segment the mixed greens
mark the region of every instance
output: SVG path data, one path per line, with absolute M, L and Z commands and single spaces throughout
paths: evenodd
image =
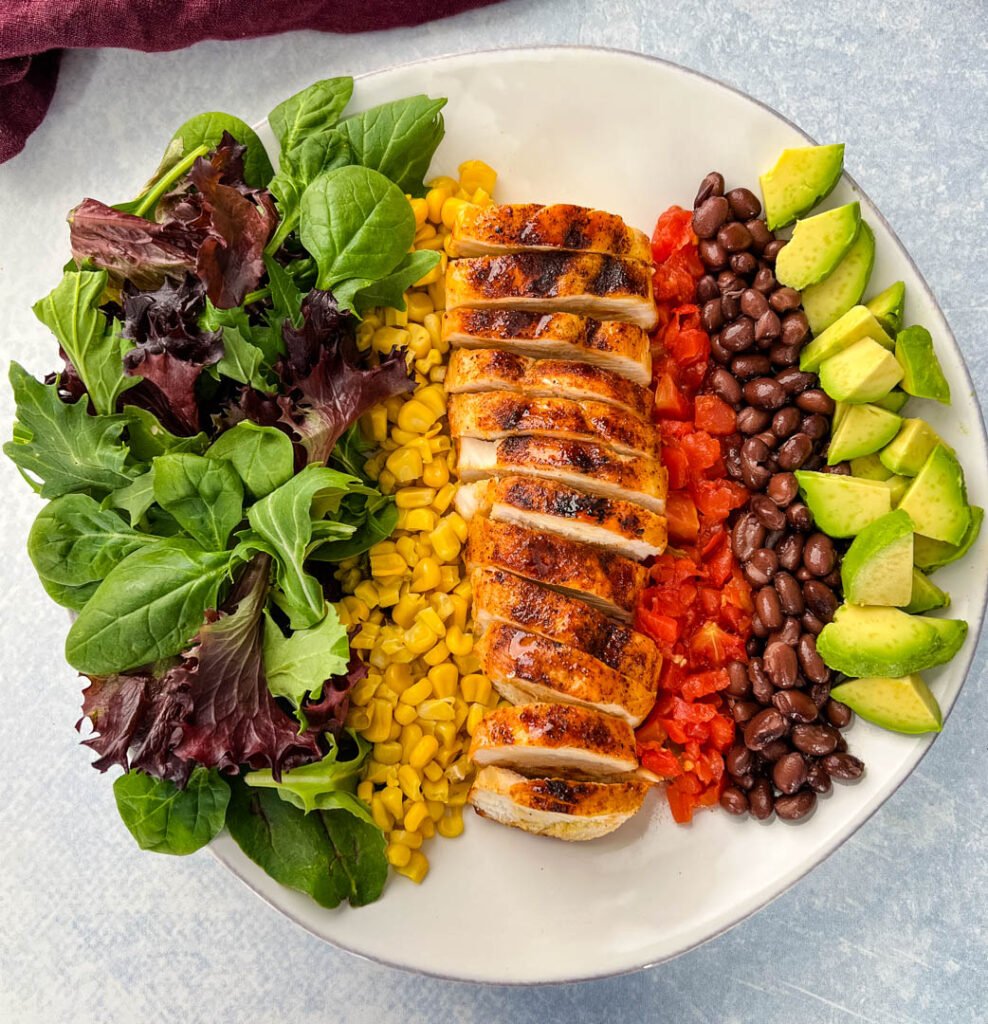
M 156 172 L 134 200 L 112 206 L 87 198 L 69 214 L 72 256 L 60 283 L 33 308 L 58 341 L 64 366 L 41 383 L 15 362 L 9 372 L 18 410 L 12 439 L 3 449 L 46 503 L 29 533 L 29 555 L 49 596 L 76 615 L 66 642 L 67 661 L 89 680 L 82 701 L 97 769 L 123 768 L 113 787 L 121 817 L 142 849 L 188 854 L 208 843 L 225 825 L 244 851 L 274 877 L 328 906 L 366 903 L 379 897 L 387 874 L 384 837 L 354 790 L 369 745 L 344 728 L 349 693 L 364 671 L 333 608 L 333 564 L 364 551 L 393 532 L 397 509 L 362 473 L 363 443 L 355 422 L 370 406 L 413 388 L 403 354 L 358 360 L 354 331 L 362 313 L 380 305 L 404 310 L 403 292 L 437 265 L 438 252 L 410 252 L 416 225 L 406 194 L 422 195 L 424 176 L 443 134 L 442 99 L 414 96 L 341 119 L 354 89 L 350 77 L 317 82 L 274 108 L 268 119 L 281 147 L 277 173 L 255 132 L 233 115 L 211 112 L 192 118 L 175 133 Z

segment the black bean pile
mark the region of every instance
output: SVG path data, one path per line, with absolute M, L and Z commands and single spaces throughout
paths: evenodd
M 840 604 L 840 551 L 833 540 L 815 529 L 812 514 L 799 497 L 795 469 L 849 473 L 847 465 L 825 466 L 834 403 L 819 386 L 817 375 L 798 370 L 799 353 L 810 335 L 799 292 L 779 284 L 774 275 L 775 258 L 786 243 L 766 228 L 759 199 L 747 188 L 726 191 L 723 176 L 713 171 L 702 181 L 694 203 L 693 228 L 699 240 L 699 255 L 707 271 L 696 287 L 702 322 L 711 339 L 712 363 L 703 387 L 736 409 L 738 433 L 724 439 L 724 457 L 728 475 L 752 492 L 748 502 L 732 519 L 732 548 L 754 593 L 753 634 L 748 642 L 749 661 L 730 663 L 727 697 L 739 737 L 725 758 L 729 779 L 720 804 L 732 814 L 795 821 L 812 812 L 818 795 L 830 791 L 833 779 L 850 780 L 862 775 L 863 762 L 849 754 L 840 730 L 851 722 L 851 709 L 829 697 L 833 677 L 816 650 L 816 638 Z

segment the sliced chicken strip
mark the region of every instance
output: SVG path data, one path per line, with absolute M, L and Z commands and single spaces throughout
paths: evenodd
M 590 401 L 579 402 L 559 397 L 533 397 L 517 392 L 505 391 L 451 395 L 448 404 L 449 427 L 452 437 L 474 437 L 486 440 L 495 440 L 524 435 L 549 436 L 567 440 L 588 440 L 605 445 L 620 453 L 657 458 L 656 432 L 650 422 L 605 403 Z
M 548 251 L 564 250 L 607 254 L 625 257 L 649 263 L 652 259 L 650 241 L 643 232 L 627 226 L 620 217 L 603 211 L 567 204 L 544 205 L 531 203 L 482 206 L 462 205 L 453 227 L 449 250 L 453 257 L 488 255 L 536 250 Z
M 605 613 L 625 621 L 630 620 L 647 578 L 647 572 L 644 567 L 621 556 L 551 535 L 542 534 L 509 524 L 497 523 L 477 517 L 470 524 L 466 552 L 468 569 L 486 566 L 504 569 L 568 594 L 580 596 Z
M 468 521 L 478 514 L 486 514 L 494 520 L 558 534 L 571 540 L 598 545 L 635 560 L 642 560 L 666 550 L 667 526 L 665 518 L 635 503 L 596 495 L 590 495 L 550 480 L 541 480 L 520 476 L 510 476 L 495 480 L 486 480 L 460 485 L 455 498 L 456 511 Z
M 659 321 L 652 293 L 652 267 L 644 262 L 606 255 L 535 252 L 450 260 L 445 277 L 446 308 L 453 309 L 464 306 L 534 311 L 569 312 L 601 319 L 623 320 L 651 331 Z
M 477 643 L 484 670 L 499 693 L 512 704 L 519 705 L 536 702 L 576 704 L 619 717 L 636 728 L 653 707 L 657 685 L 657 676 L 647 686 L 616 671 L 580 649 L 499 623 L 487 630 Z
M 639 810 L 649 787 L 647 783 L 634 779 L 610 782 L 575 781 L 553 778 L 530 779 L 508 769 L 491 766 L 480 770 L 468 794 L 468 799 L 477 813 L 492 820 L 536 834 L 571 841 L 586 841 L 603 836 L 615 830 Z
M 548 703 L 498 708 L 488 713 L 474 732 L 468 755 L 477 765 L 496 765 L 514 768 L 530 774 L 577 772 L 584 776 L 597 777 L 634 772 L 638 767 L 634 732 L 625 721 L 584 707 Z
M 460 308 L 443 313 L 442 336 L 454 348 L 507 350 L 524 356 L 582 362 L 619 375 L 645 388 L 649 387 L 653 375 L 649 337 L 638 325 L 609 320 L 602 321 L 569 313 L 527 312 L 517 310 Z
M 647 687 L 653 685 L 661 665 L 661 655 L 651 639 L 627 626 L 613 621 L 583 601 L 565 595 L 500 569 L 484 568 L 474 570 L 471 576 L 475 632 L 480 635 L 495 624 L 504 623 L 576 647 L 612 668 Z
M 600 444 L 544 437 L 524 436 L 495 441 L 463 438 L 458 441 L 458 476 L 462 482 L 471 482 L 495 476 L 522 475 L 555 481 L 592 494 L 637 503 L 658 514 L 664 514 L 667 489 L 667 472 L 656 460 L 635 456 L 622 455 Z

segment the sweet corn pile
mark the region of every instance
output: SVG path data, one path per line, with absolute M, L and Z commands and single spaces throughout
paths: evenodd
M 468 525 L 452 508 L 456 487 L 443 384 L 449 348 L 441 337 L 447 240 L 459 209 L 466 203 L 489 205 L 497 174 L 480 160 L 461 164 L 458 181 L 444 176 L 432 182 L 425 198 L 409 198 L 417 222 L 413 248 L 440 250 L 441 262 L 405 294 L 406 312 L 381 308 L 365 318 L 358 329 L 357 345 L 372 361 L 396 348 L 405 349 L 417 385 L 413 393 L 392 398 L 370 410 L 360 422 L 365 436 L 377 446 L 365 469 L 384 494 L 393 494 L 400 514 L 393 538 L 374 546 L 366 555 L 341 563 L 336 574 L 345 595 L 336 608 L 349 630 L 351 647 L 368 663 L 369 675 L 352 690 L 348 725 L 374 744 L 357 791 L 388 838 L 387 858 L 397 872 L 420 883 L 429 869 L 422 843 L 436 834 L 450 838 L 460 835 L 472 768 L 466 755 L 469 739 L 487 710 L 497 705 L 498 697 L 480 668 L 470 627 L 470 585 L 460 559 Z

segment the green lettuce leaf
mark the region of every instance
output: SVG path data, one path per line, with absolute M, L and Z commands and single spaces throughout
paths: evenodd
M 256 498 L 264 497 L 291 479 L 294 469 L 294 450 L 291 440 L 284 432 L 275 428 L 260 426 L 250 421 L 242 421 L 220 435 L 207 452 L 208 457 L 228 460 L 233 466 L 249 492 Z
M 162 455 L 155 459 L 152 467 L 154 499 L 177 523 L 206 550 L 221 551 L 227 546 L 231 533 L 243 518 L 244 491 L 241 479 L 233 465 L 226 460 L 183 453 Z
M 295 630 L 286 637 L 276 623 L 268 616 L 265 621 L 263 648 L 265 674 L 269 691 L 275 696 L 287 698 L 297 710 L 308 694 L 314 699 L 320 698 L 324 682 L 333 676 L 346 674 L 349 660 L 349 647 L 346 627 L 342 625 L 332 605 L 327 604 L 324 619 L 309 629 Z

